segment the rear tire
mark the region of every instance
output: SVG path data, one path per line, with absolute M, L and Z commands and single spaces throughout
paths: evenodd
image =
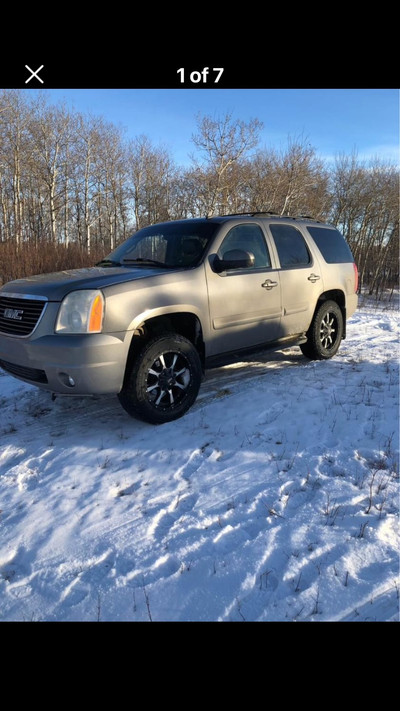
M 307 342 L 300 345 L 301 351 L 307 358 L 318 360 L 331 358 L 337 353 L 343 336 L 343 315 L 339 305 L 335 302 L 330 300 L 322 303 L 315 314 L 311 325 L 307 334 Z
M 134 360 L 123 387 L 118 397 L 123 408 L 132 416 L 153 424 L 160 424 L 172 421 L 184 415 L 195 402 L 200 386 L 202 378 L 202 369 L 199 355 L 193 344 L 187 339 L 177 334 L 169 333 L 156 337 L 147 343 L 142 350 Z

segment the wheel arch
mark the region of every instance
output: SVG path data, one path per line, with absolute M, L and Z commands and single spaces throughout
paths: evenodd
M 321 305 L 326 301 L 331 300 L 336 302 L 340 308 L 342 313 L 343 319 L 343 334 L 342 339 L 346 339 L 346 301 L 345 294 L 342 290 L 338 289 L 325 291 L 320 295 L 316 304 L 313 316 L 311 323 L 311 325 L 317 312 Z
M 179 310 L 162 313 L 143 315 L 135 320 L 125 368 L 124 383 L 136 356 L 149 341 L 156 336 L 168 333 L 175 333 L 188 339 L 195 347 L 199 354 L 204 373 L 205 363 L 205 346 L 202 325 L 199 316 L 192 311 Z

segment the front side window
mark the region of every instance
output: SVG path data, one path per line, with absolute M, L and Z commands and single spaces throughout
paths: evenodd
M 222 260 L 225 254 L 233 250 L 241 250 L 253 254 L 254 258 L 254 265 L 249 269 L 260 268 L 271 268 L 271 262 L 263 233 L 260 227 L 255 224 L 246 224 L 233 227 L 226 236 L 219 251 Z
M 304 239 L 300 231 L 290 225 L 284 224 L 271 224 L 270 228 L 277 250 L 281 266 L 281 268 L 289 268 L 304 267 L 310 265 L 311 261 L 311 257 Z

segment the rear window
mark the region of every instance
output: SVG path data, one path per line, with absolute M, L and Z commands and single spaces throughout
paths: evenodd
M 343 263 L 354 262 L 354 261 L 351 251 L 344 238 L 337 229 L 308 226 L 307 228 L 320 251 L 323 257 L 327 263 Z

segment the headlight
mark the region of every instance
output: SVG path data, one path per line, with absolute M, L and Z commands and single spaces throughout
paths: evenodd
M 59 333 L 97 333 L 101 332 L 104 312 L 104 298 L 100 290 L 80 290 L 72 292 L 65 297 L 61 304 L 57 319 L 55 331 Z

